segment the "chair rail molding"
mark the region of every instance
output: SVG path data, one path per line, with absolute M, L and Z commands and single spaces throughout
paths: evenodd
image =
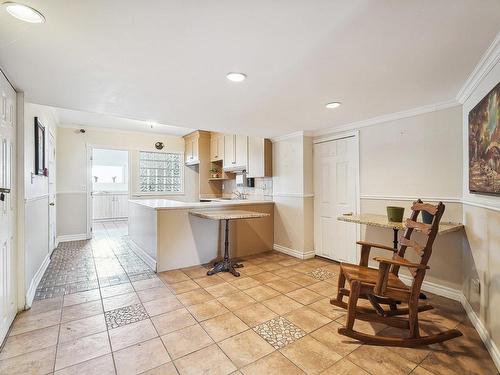
M 401 196 L 379 195 L 370 195 L 362 194 L 359 199 L 370 200 L 380 200 L 403 201 L 414 201 L 419 198 L 425 201 L 439 201 L 447 203 L 462 203 L 462 197 L 443 197 L 421 196 L 417 195 L 413 196 Z

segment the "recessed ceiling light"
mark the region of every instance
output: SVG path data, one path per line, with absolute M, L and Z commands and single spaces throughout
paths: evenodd
M 333 109 L 338 107 L 342 104 L 339 102 L 331 102 L 324 105 L 329 109 Z
M 45 22 L 45 18 L 40 12 L 35 9 L 25 5 L 12 2 L 6 2 L 2 4 L 2 5 L 10 15 L 16 18 L 25 22 L 34 23 L 41 23 Z
M 233 72 L 231 72 L 226 75 L 226 76 L 228 80 L 235 82 L 240 82 L 246 79 L 247 76 L 245 74 L 241 73 Z

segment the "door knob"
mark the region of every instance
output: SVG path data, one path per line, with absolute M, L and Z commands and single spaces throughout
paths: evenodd
M 49 206 L 55 206 L 55 203 L 51 202 L 50 204 L 49 202 Z

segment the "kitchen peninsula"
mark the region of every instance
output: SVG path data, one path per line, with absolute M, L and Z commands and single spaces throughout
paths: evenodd
M 239 220 L 231 223 L 230 247 L 231 257 L 240 257 L 272 250 L 274 237 L 274 205 L 273 201 L 239 200 L 219 200 L 207 202 L 183 202 L 164 199 L 137 200 L 129 200 L 129 236 L 133 248 L 150 266 L 158 272 L 187 267 L 208 263 L 222 256 L 224 247 L 224 237 L 223 230 L 217 221 L 208 220 L 189 214 L 193 210 L 206 210 L 229 209 L 251 211 L 270 215 L 257 220 Z

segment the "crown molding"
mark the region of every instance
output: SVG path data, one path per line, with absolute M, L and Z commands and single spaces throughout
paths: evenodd
M 271 138 L 272 143 L 299 137 L 313 136 L 316 134 L 312 133 L 314 132 L 301 130 L 302 131 L 298 131 L 291 133 L 287 134 Z
M 324 135 L 358 129 L 396 120 L 415 116 L 427 113 L 434 112 L 462 105 L 457 100 L 453 99 L 451 100 L 445 101 L 427 105 L 411 109 L 387 114 L 364 120 L 345 124 L 314 132 L 314 137 L 322 136 Z
M 93 126 L 70 123 L 58 123 L 56 128 L 69 129 L 77 129 L 75 130 L 82 129 L 89 130 L 101 132 L 122 133 L 139 134 L 144 135 L 146 134 L 154 136 L 167 137 L 181 138 L 184 136 L 169 133 L 165 133 L 152 131 L 143 130 L 136 130 L 116 128 L 105 127 Z
M 456 98 L 459 103 L 463 104 L 477 87 L 481 81 L 500 60 L 500 32 L 499 32 L 469 76 L 458 93 Z

